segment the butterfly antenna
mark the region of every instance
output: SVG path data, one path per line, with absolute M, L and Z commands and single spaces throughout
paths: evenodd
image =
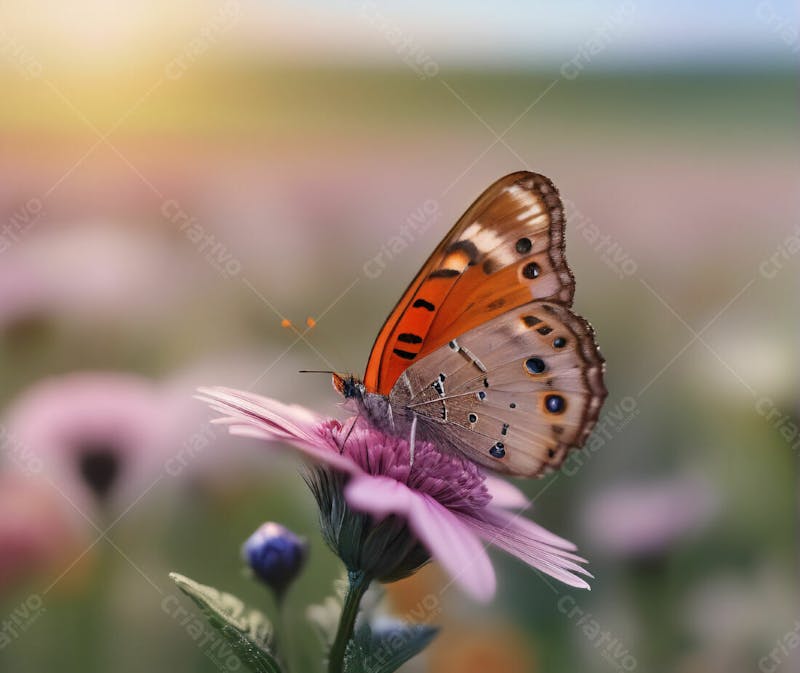
M 325 374 L 329 374 L 331 375 L 337 373 L 331 370 L 299 370 L 298 373 L 312 373 Z

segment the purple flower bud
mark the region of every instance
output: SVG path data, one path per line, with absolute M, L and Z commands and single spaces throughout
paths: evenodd
M 275 593 L 279 601 L 285 591 L 302 569 L 307 555 L 307 542 L 279 523 L 268 522 L 263 524 L 247 539 L 242 548 L 242 556 L 257 577 L 269 586 Z

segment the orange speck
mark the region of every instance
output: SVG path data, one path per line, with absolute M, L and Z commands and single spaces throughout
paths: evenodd
M 394 613 L 398 615 L 406 615 L 413 614 L 424 605 L 423 609 L 428 609 L 428 597 L 440 594 L 447 585 L 448 579 L 437 565 L 432 563 L 425 566 L 416 573 L 410 577 L 390 584 L 385 585 L 387 597 Z M 438 603 L 430 614 L 425 615 L 426 623 L 437 617 L 441 607 Z
M 429 651 L 429 670 L 433 673 L 482 673 L 486 671 L 502 671 L 506 673 L 528 673 L 537 670 L 533 648 L 525 639 L 523 634 L 508 624 L 491 623 L 475 626 L 448 624 L 443 634 Z
M 312 317 L 308 317 L 306 321 L 307 327 L 311 328 L 315 327 L 316 323 L 316 322 Z
M 291 327 L 291 321 L 285 318 L 283 318 L 281 322 L 281 326 L 285 328 L 287 328 Z

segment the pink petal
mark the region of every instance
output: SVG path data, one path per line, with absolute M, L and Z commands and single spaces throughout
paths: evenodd
M 485 540 L 522 560 L 531 566 L 553 577 L 570 586 L 589 589 L 588 583 L 577 575 L 592 576 L 589 572 L 578 564 L 586 560 L 559 547 L 575 548 L 571 544 L 530 521 L 498 509 L 490 508 L 486 513 L 486 520 L 468 519 L 469 525 Z M 559 545 L 555 546 L 551 540 L 558 541 Z
M 315 461 L 348 473 L 360 472 L 360 468 L 348 456 L 343 455 L 315 430 L 323 420 L 301 406 L 283 404 L 271 399 L 239 391 L 222 388 L 204 388 L 199 391 L 203 394 L 199 398 L 224 415 L 218 422 L 229 425 L 231 434 L 253 437 L 270 441 L 283 441 L 291 444 Z
M 485 510 L 486 519 L 500 527 L 509 527 L 519 532 L 527 538 L 545 543 L 550 546 L 569 551 L 576 551 L 576 545 L 517 513 L 510 513 L 491 506 Z
M 200 388 L 200 398 L 218 408 L 226 409 L 239 415 L 250 416 L 274 426 L 277 429 L 299 437 L 306 435 L 315 435 L 314 429 L 321 423 L 323 419 L 307 409 L 298 405 L 287 405 L 272 399 L 246 392 L 222 387 Z
M 353 478 L 346 487 L 345 494 L 349 504 L 355 509 L 371 514 L 379 519 L 394 513 L 405 517 L 415 535 L 458 584 L 475 599 L 486 603 L 495 593 L 496 579 L 488 554 L 478 538 L 459 517 L 432 498 L 388 477 L 360 475 Z
M 498 507 L 510 509 L 525 509 L 531 504 L 530 500 L 520 489 L 503 479 L 486 474 L 485 484 L 492 498 L 491 504 Z

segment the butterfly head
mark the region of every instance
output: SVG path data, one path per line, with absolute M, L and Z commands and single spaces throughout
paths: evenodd
M 344 376 L 334 373 L 332 374 L 332 382 L 335 389 L 347 400 L 355 398 L 362 398 L 365 392 L 365 385 L 358 379 L 351 375 Z

